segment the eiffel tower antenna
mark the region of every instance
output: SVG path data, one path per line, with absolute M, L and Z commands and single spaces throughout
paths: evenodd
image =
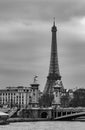
M 53 24 L 55 27 L 55 17 L 53 17 Z

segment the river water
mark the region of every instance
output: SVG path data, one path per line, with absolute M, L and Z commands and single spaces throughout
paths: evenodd
M 72 121 L 73 122 L 69 121 L 65 122 L 67 121 L 56 121 L 52 122 L 50 121 L 48 122 L 23 122 L 15 123 L 11 123 L 8 125 L 0 125 L 0 130 L 85 130 L 85 122 L 81 122 L 77 121 L 79 122 L 75 121 L 74 122 Z

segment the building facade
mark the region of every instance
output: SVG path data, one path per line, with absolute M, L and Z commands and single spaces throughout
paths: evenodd
M 6 87 L 6 89 L 0 90 L 0 104 L 1 106 L 14 107 L 26 108 L 29 107 L 38 107 L 39 96 L 40 94 L 39 85 L 38 83 L 34 81 L 31 85 L 30 87 L 25 87 L 21 86 L 15 87 Z

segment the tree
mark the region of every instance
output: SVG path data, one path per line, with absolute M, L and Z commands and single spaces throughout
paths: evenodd
M 74 97 L 69 104 L 70 107 L 80 107 L 78 106 L 83 107 L 85 107 L 85 89 L 80 89 L 82 88 L 78 89 L 74 92 Z
M 39 100 L 39 106 L 42 107 L 42 106 L 45 107 L 50 107 L 52 104 L 52 102 L 54 98 L 53 94 L 49 95 L 51 94 L 44 94 L 44 96 L 43 94 Z
M 67 93 L 61 97 L 61 106 L 64 107 L 69 107 L 69 94 Z

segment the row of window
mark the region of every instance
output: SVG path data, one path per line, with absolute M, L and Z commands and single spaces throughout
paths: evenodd
M 19 100 L 11 100 L 13 99 L 9 100 L 5 99 L 6 100 L 2 99 L 4 100 L 0 99 L 0 104 L 3 103 L 1 104 L 9 103 L 7 102 L 12 103 L 24 104 L 24 100 L 20 101 L 22 100 L 17 101 Z
M 16 95 L 17 93 L 4 93 L 0 93 L 0 96 L 5 95 Z M 23 93 L 19 93 L 17 94 L 22 95 L 23 95 Z

